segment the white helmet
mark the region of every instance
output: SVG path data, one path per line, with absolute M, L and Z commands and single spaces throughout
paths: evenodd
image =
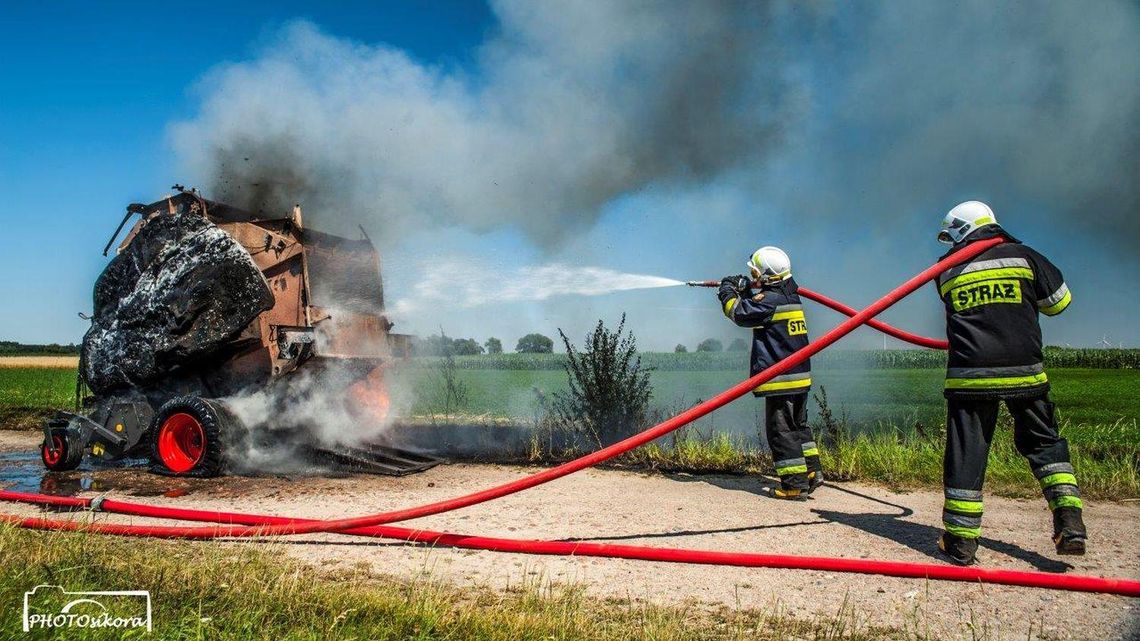
M 790 259 L 784 251 L 775 246 L 764 246 L 754 252 L 747 264 L 754 279 L 766 284 L 771 284 L 786 280 L 792 276 Z
M 979 201 L 966 201 L 956 206 L 946 214 L 942 222 L 942 229 L 938 235 L 938 240 L 944 244 L 953 245 L 961 242 L 972 233 L 985 225 L 998 224 L 995 214 L 988 205 Z

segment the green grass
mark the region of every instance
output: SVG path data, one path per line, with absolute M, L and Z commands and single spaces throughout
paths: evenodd
M 940 486 L 942 482 L 943 443 L 941 438 L 883 430 L 839 439 L 838 443 L 821 449 L 823 466 L 837 479 L 879 482 L 895 489 Z M 1128 423 L 1122 421 L 1117 424 L 1074 428 L 1062 423 L 1061 432 L 1070 442 L 1071 460 L 1076 470 L 1083 497 L 1096 500 L 1140 499 L 1140 432 L 1135 421 Z M 999 425 L 991 448 L 986 475 L 986 492 L 998 495 L 1024 497 L 1040 497 L 1039 489 L 1026 461 L 1013 447 L 1012 420 L 1006 416 Z
M 883 429 L 839 438 L 836 442 L 821 446 L 821 459 L 828 479 L 880 483 L 896 490 L 942 486 L 943 443 L 940 436 L 917 434 L 913 431 Z M 1070 440 L 1072 462 L 1076 469 L 1083 497 L 1093 500 L 1140 499 L 1140 429 L 1135 421 L 1116 424 L 1076 428 L 1063 424 L 1060 432 Z M 770 456 L 751 444 L 722 433 L 703 435 L 691 430 L 667 439 L 666 443 L 652 443 L 618 459 L 618 463 L 667 471 L 775 474 Z M 1014 448 L 1012 436 L 1012 419 L 1003 415 L 992 446 L 987 467 L 986 492 L 996 495 L 1018 497 L 1040 497 L 1040 491 L 1026 461 Z M 817 435 L 823 431 L 821 426 L 815 425 Z
M 70 409 L 74 406 L 76 374 L 75 370 L 63 368 L 0 368 L 0 426 L 7 429 L 36 429 L 43 418 L 56 409 Z
M 791 617 L 776 609 L 770 612 L 724 608 L 708 609 L 695 606 L 659 606 L 636 600 L 590 598 L 573 586 L 553 586 L 540 580 L 503 592 L 476 588 L 462 591 L 427 578 L 401 579 L 377 575 L 359 567 L 320 570 L 289 560 L 281 545 L 229 545 L 125 539 L 76 533 L 40 533 L 0 526 L 0 638 L 149 639 L 262 639 L 285 640 L 355 639 L 537 640 L 542 639 L 865 639 L 902 636 L 900 632 L 861 625 L 856 610 L 844 598 L 837 599 L 835 616 Z M 154 608 L 154 633 L 98 630 L 24 634 L 21 627 L 23 593 L 40 584 L 59 585 L 70 591 L 149 590 Z
M 824 454 L 830 468 L 845 479 L 881 482 L 897 488 L 940 485 L 942 446 L 939 436 L 945 421 L 945 402 L 941 394 L 942 372 L 930 369 L 818 370 L 814 375 L 817 385 L 827 390 L 831 410 L 844 424 L 845 439 Z M 1069 439 L 1084 492 L 1091 498 L 1140 498 L 1140 393 L 1140 369 L 1055 369 L 1049 372 L 1062 433 Z M 674 469 L 717 471 L 766 470 L 765 456 L 755 451 L 763 404 L 747 396 L 697 422 L 684 438 L 645 448 L 626 463 Z M 457 375 L 470 391 L 462 413 L 530 423 L 541 411 L 540 398 L 566 389 L 565 373 L 554 370 L 458 370 Z M 71 407 L 75 372 L 71 369 L 0 369 L 0 418 L 7 426 L 35 427 L 40 417 L 52 408 Z M 743 371 L 717 370 L 709 371 L 655 371 L 652 375 L 656 413 L 665 416 L 708 398 L 742 379 Z M 1031 496 L 1038 490 L 1022 459 L 1012 448 L 1011 427 L 1005 418 L 996 435 L 987 478 L 989 490 L 1006 495 Z M 396 374 L 411 385 L 425 384 L 433 378 L 430 368 L 403 366 Z M 442 409 L 420 399 L 413 408 L 414 415 L 439 414 Z M 812 417 L 819 414 L 814 400 L 810 405 Z

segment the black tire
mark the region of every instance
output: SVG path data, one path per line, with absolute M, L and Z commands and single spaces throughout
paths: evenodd
M 176 476 L 203 478 L 218 476 L 223 472 L 225 464 L 225 450 L 224 439 L 229 416 L 217 402 L 193 396 L 180 396 L 167 401 L 155 415 L 149 430 L 152 461 L 160 471 Z
M 69 471 L 78 467 L 84 457 L 84 446 L 79 437 L 74 431 L 66 428 L 51 429 L 50 435 L 46 436 L 41 448 L 41 459 L 46 469 L 53 471 Z

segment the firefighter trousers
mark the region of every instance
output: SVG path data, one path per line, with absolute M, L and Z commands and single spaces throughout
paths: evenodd
M 807 392 L 765 397 L 765 418 L 766 436 L 777 474 L 780 478 L 783 489 L 809 489 L 808 472 L 820 472 L 819 452 L 807 420 Z
M 983 508 L 982 492 L 988 455 L 997 420 L 1000 400 L 996 399 L 973 399 L 949 396 L 946 442 L 944 457 L 944 501 L 943 522 L 947 532 L 966 538 L 980 537 Z M 1082 504 L 1066 440 L 1059 435 L 1054 416 L 1054 407 L 1046 394 L 1028 398 L 1004 399 L 1014 422 L 1014 443 L 1019 453 L 1026 457 L 1051 509 L 1067 506 L 1081 508 Z

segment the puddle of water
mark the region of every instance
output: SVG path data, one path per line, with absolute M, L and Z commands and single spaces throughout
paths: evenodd
M 65 472 L 51 472 L 44 468 L 38 453 L 18 452 L 14 453 L 0 453 L 0 488 L 16 491 L 63 496 L 71 496 L 84 492 L 96 492 L 119 490 L 134 496 L 184 495 L 190 492 L 179 479 L 172 479 L 148 474 L 146 459 L 128 459 L 95 465 L 88 457 L 76 470 Z

